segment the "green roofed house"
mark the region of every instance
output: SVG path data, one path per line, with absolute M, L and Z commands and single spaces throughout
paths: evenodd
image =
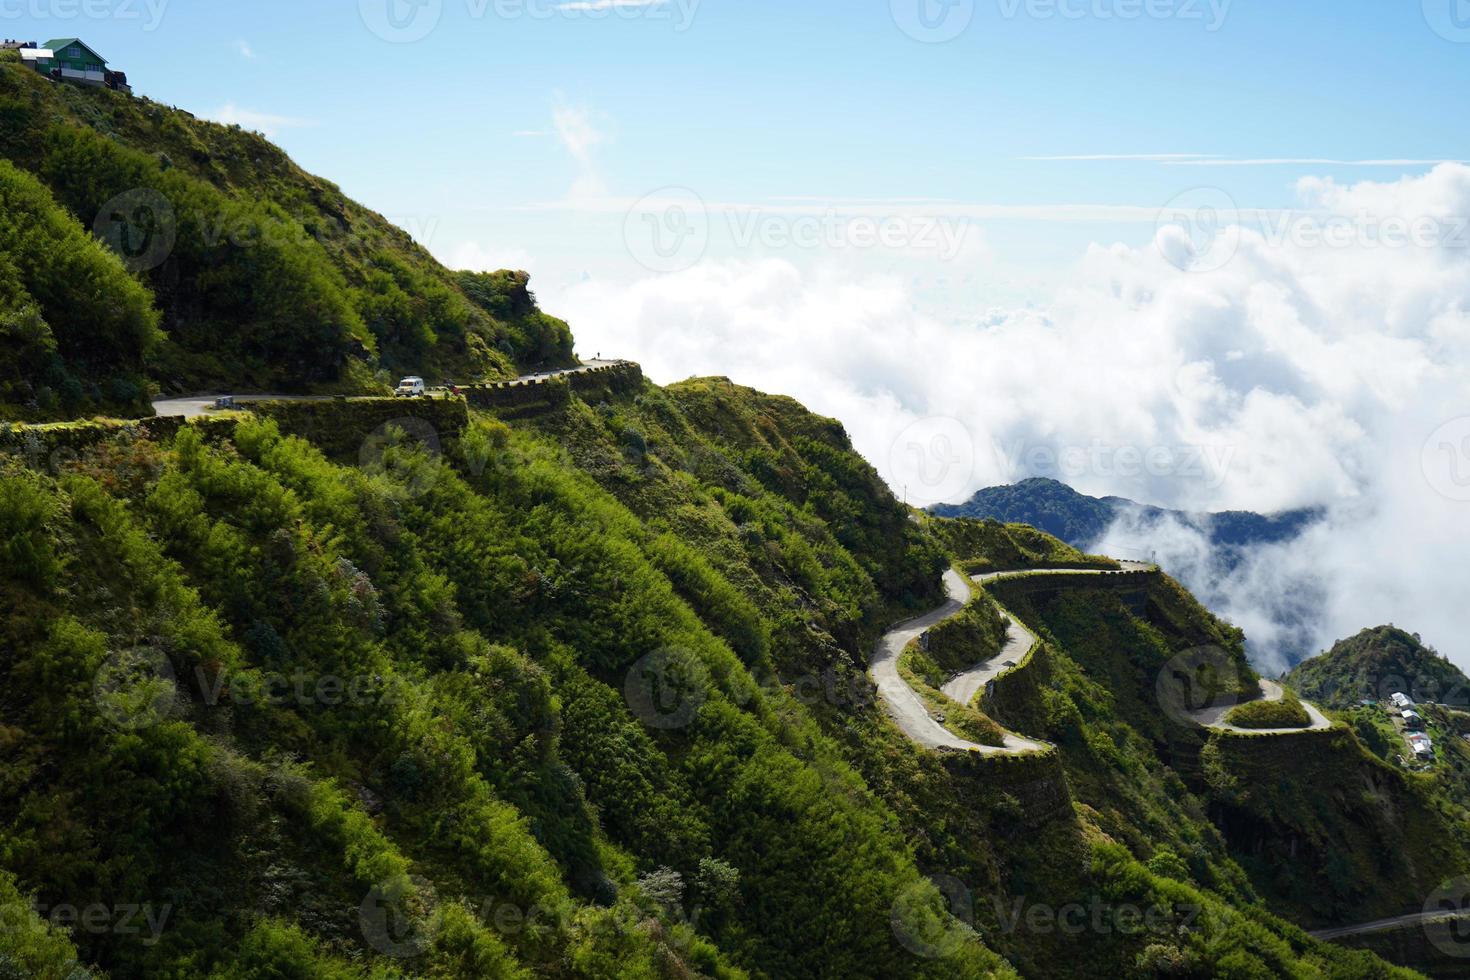
M 127 92 L 131 92 L 124 73 L 108 71 L 106 59 L 78 38 L 58 38 L 48 42 L 42 47 L 51 53 L 50 63 L 43 70 L 53 78 L 88 85 L 103 86 Z

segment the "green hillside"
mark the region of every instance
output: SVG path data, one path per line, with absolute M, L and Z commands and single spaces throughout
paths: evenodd
M 301 171 L 283 152 L 258 135 L 121 93 L 56 84 L 21 66 L 12 51 L 0 54 L 0 157 L 44 184 L 48 197 L 6 167 L 0 172 L 7 197 L 22 194 L 27 202 L 0 230 L 0 316 L 6 334 L 25 338 L 24 355 L 0 377 L 0 417 L 65 418 L 103 410 L 137 414 L 141 389 L 151 382 L 166 390 L 378 390 L 404 373 L 419 373 L 432 381 L 493 379 L 571 362 L 571 335 L 565 324 L 538 311 L 523 274 L 463 275 L 444 269 L 405 233 L 343 195 L 334 184 Z M 120 258 L 75 278 L 40 272 L 25 259 L 64 230 L 70 236 L 94 234 Z M 98 278 L 130 274 L 151 294 L 154 311 L 135 309 L 132 321 L 116 323 L 92 316 Z
M 1423 644 L 1418 636 L 1392 626 L 1378 626 L 1338 642 L 1329 650 L 1296 666 L 1288 676 L 1288 681 L 1302 696 L 1326 706 L 1349 709 L 1363 700 L 1387 701 L 1393 693 L 1404 693 L 1416 701 L 1442 702 L 1461 706 L 1470 705 L 1470 679 L 1447 659 Z
M 922 750 L 896 727 L 867 670 L 876 642 L 893 624 L 942 605 L 945 570 L 1118 569 L 1027 526 L 923 516 L 900 503 L 836 421 L 720 377 L 656 387 L 631 369 L 451 400 L 265 403 L 200 419 L 0 425 L 0 978 L 522 978 L 1411 977 L 1377 957 L 1315 940 L 1302 930 L 1412 911 L 1443 877 L 1470 872 L 1470 815 L 1440 778 L 1395 769 L 1355 726 L 1291 736 L 1232 735 L 1187 725 L 1159 691 L 1177 657 L 1204 646 L 1222 650 L 1233 694 L 1254 687 L 1241 634 L 1161 573 L 1031 576 L 991 582 L 901 662 L 957 728 L 995 747 L 1006 729 L 1046 744 L 1022 754 Z M 142 408 L 148 385 L 369 389 L 402 370 L 495 376 L 570 356 L 567 325 L 538 311 L 523 273 L 448 273 L 394 229 L 253 136 L 115 93 L 74 90 L 0 65 L 1 329 L 19 357 L 0 377 L 12 419 Z M 136 269 L 140 239 L 111 252 L 90 235 L 100 203 L 137 186 L 160 193 L 177 220 L 177 240 L 156 268 Z M 1038 643 L 968 705 L 945 705 L 934 685 L 1000 648 L 1006 613 L 1036 630 Z M 224 246 L 206 234 L 218 214 L 292 235 Z
M 0 476 L 0 591 L 4 628 L 0 666 L 0 885 L 35 897 L 37 906 L 168 906 L 160 935 L 28 929 L 6 936 L 0 955 L 57 966 L 73 954 L 110 976 L 923 976 L 1006 975 L 1145 976 L 1176 963 L 1189 976 L 1389 976 L 1381 962 L 1315 942 L 1258 906 L 1279 901 L 1271 879 L 1248 874 L 1212 814 L 1210 784 L 1174 773 L 1151 699 L 1153 673 L 1176 645 L 1239 640 L 1163 580 L 1143 617 L 1078 596 L 1065 622 L 1028 597 L 1006 596 L 1007 607 L 1046 627 L 1045 680 L 1030 703 L 1000 719 L 1057 744 L 1055 756 L 968 773 L 897 734 L 865 681 L 866 652 L 885 624 L 936 602 L 945 551 L 852 451 L 842 427 L 791 402 L 713 379 L 571 401 L 506 422 L 480 412 L 433 457 L 407 441 L 375 462 L 333 457 L 250 416 L 194 422 L 174 437 L 109 436 L 36 470 L 14 457 Z M 1156 911 L 1166 931 L 1091 927 L 1080 936 L 1013 921 L 1011 910 L 1077 905 Z M 1136 665 L 1132 674 L 1094 659 L 1094 643 L 1072 640 L 1072 623 Z M 994 644 L 993 618 L 969 637 L 958 626 L 941 647 Z M 964 883 L 969 900 L 957 907 L 927 876 Z

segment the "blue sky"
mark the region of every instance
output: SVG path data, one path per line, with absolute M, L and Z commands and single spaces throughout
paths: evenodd
M 713 374 L 786 395 L 844 422 L 856 446 L 911 503 L 961 500 L 975 489 L 1031 476 L 1059 476 L 1083 491 L 1199 510 L 1320 508 L 1328 515 L 1306 539 L 1255 555 L 1222 580 L 1197 536 L 1114 527 L 1109 548 L 1160 555 L 1217 609 L 1249 629 L 1262 663 L 1279 665 L 1275 605 L 1294 595 L 1320 596 L 1313 636 L 1322 645 L 1379 621 L 1408 624 L 1470 666 L 1470 620 L 1457 579 L 1438 570 L 1463 564 L 1470 534 L 1470 166 L 1470 137 L 1462 123 L 1470 78 L 1470 0 L 926 0 L 73 0 L 0 0 L 0 32 L 25 38 L 82 35 L 154 99 L 268 132 L 303 165 L 394 220 L 455 267 L 528 268 L 543 306 L 571 321 L 581 352 L 634 357 L 656 382 Z
M 890 202 L 918 197 L 976 205 L 1025 205 L 1039 213 L 986 226 L 991 243 L 1036 272 L 1072 258 L 1087 241 L 1147 237 L 1149 228 L 1037 222 L 1051 206 L 1084 204 L 1158 208 L 1179 192 L 1201 184 L 1223 188 L 1243 207 L 1289 206 L 1296 178 L 1311 172 L 1353 181 L 1428 169 L 1301 164 L 1232 165 L 1134 160 L 1040 160 L 1027 158 L 1090 155 L 1197 154 L 1232 159 L 1470 159 L 1459 117 L 1470 82 L 1470 46 L 1441 37 L 1432 28 L 1465 0 L 1385 3 L 1374 0 L 1148 0 L 816 0 L 799 4 L 754 0 L 590 0 L 629 4 L 618 11 L 566 9 L 563 0 L 373 0 L 306 3 L 277 0 L 0 0 L 4 33 L 24 37 L 83 35 L 152 98 L 265 129 L 304 165 L 407 226 L 446 259 L 471 241 L 488 254 L 533 259 L 551 280 L 615 272 L 623 243 L 616 207 L 524 211 L 565 199 L 574 186 L 610 201 L 632 200 L 668 184 L 691 188 L 706 201 L 767 203 L 790 199 Z M 923 4 L 944 35 L 966 27 L 946 43 L 926 43 L 903 32 Z M 390 7 L 423 38 L 395 44 L 373 32 Z M 557 134 L 554 113 L 571 117 L 591 141 L 580 159 Z

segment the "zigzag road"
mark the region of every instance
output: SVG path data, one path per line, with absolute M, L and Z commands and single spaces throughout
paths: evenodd
M 971 596 L 971 586 L 957 572 L 949 571 L 943 576 L 948 598 L 943 605 L 927 614 L 901 623 L 882 636 L 871 663 L 871 670 L 889 714 L 908 737 L 925 748 L 993 755 L 1022 755 L 1046 750 L 1048 744 L 1007 732 L 1004 747 L 984 746 L 963 739 L 946 730 L 929 712 L 917 694 L 898 674 L 897 662 L 905 646 L 927 630 L 959 613 Z M 942 687 L 943 693 L 960 704 L 969 704 L 986 683 L 1018 663 L 1038 640 L 1033 632 L 1011 616 L 1005 646 L 995 656 L 955 676 Z M 1332 724 L 1315 705 L 1301 701 L 1312 721 L 1308 727 L 1291 729 L 1248 729 L 1228 724 L 1223 719 L 1235 703 L 1204 708 L 1190 714 L 1199 725 L 1223 732 L 1254 735 L 1287 735 L 1330 728 Z M 1357 934 L 1377 932 L 1470 917 L 1470 909 L 1447 912 L 1425 912 L 1314 932 L 1313 937 L 1327 941 Z M 988 573 L 972 577 L 979 584 L 1028 575 L 1059 575 L 1108 574 L 1100 570 L 1064 569 L 1033 569 L 1020 571 Z M 1273 681 L 1261 680 L 1263 700 L 1279 700 L 1284 690 Z M 1151 570 L 1155 566 L 1120 561 L 1121 571 Z
M 942 606 L 924 615 L 896 625 L 880 639 L 869 667 L 888 712 L 900 729 L 911 739 L 926 748 L 977 753 L 985 755 L 1018 755 L 1045 750 L 1048 744 L 1007 732 L 1004 747 L 981 745 L 956 736 L 932 716 L 920 696 L 899 676 L 897 663 L 906 645 L 934 626 L 958 614 L 971 596 L 970 584 L 952 569 L 943 576 L 948 598 Z M 955 676 L 942 687 L 943 693 L 958 703 L 968 705 L 987 683 L 1018 663 L 1038 640 L 1035 633 L 1011 616 L 1005 645 L 996 655 Z M 1204 708 L 1190 715 L 1200 725 L 1221 731 L 1257 735 L 1291 734 L 1330 727 L 1331 723 L 1315 706 L 1302 702 L 1312 720 L 1309 727 L 1293 729 L 1245 729 L 1225 723 L 1222 719 L 1233 705 Z M 1007 578 L 1041 575 L 1108 575 L 1108 570 L 1055 568 L 996 572 L 973 576 L 973 582 L 984 584 Z M 1261 689 L 1265 700 L 1278 700 L 1284 695 L 1278 684 L 1262 680 Z M 1153 570 L 1153 565 L 1120 561 L 1120 571 Z

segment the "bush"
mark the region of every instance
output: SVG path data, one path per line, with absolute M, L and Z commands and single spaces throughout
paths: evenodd
M 1311 718 L 1294 694 L 1288 691 L 1278 700 L 1257 700 L 1240 705 L 1231 710 L 1225 719 L 1227 723 L 1241 728 L 1258 729 L 1305 728 L 1311 724 Z

